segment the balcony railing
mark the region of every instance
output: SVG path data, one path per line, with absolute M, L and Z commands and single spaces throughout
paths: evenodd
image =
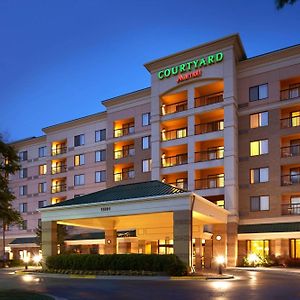
M 170 184 L 168 181 L 168 184 L 181 189 L 187 191 L 188 189 L 188 181 L 185 177 L 185 179 L 179 180 L 175 182 L 171 182 Z
M 183 154 L 179 154 L 175 156 L 173 156 L 165 157 L 161 159 L 162 167 L 171 167 L 180 165 L 187 164 L 188 158 L 187 152 Z
M 133 126 L 127 126 L 129 127 L 124 127 L 119 129 L 115 129 L 114 132 L 114 137 L 117 138 L 115 137 L 120 137 L 128 135 L 133 134 L 135 130 L 135 127 Z
M 67 166 L 65 165 L 61 165 L 57 166 L 51 167 L 51 173 L 52 175 L 55 174 L 63 173 L 67 171 Z
M 114 151 L 114 159 L 119 159 L 130 156 L 134 156 L 135 154 L 135 152 L 134 145 L 131 145 L 129 146 L 125 148 L 125 146 L 122 150 L 118 150 Z
M 183 138 L 187 136 L 187 127 L 183 128 L 177 129 L 166 131 L 162 131 L 161 136 L 162 141 L 167 141 L 177 139 Z
M 281 176 L 281 182 L 282 186 L 292 185 L 296 184 L 300 184 L 300 173 L 296 173 L 298 174 L 293 174 L 285 175 Z
M 63 192 L 66 191 L 66 184 L 58 184 L 60 185 L 55 185 L 51 187 L 51 192 L 52 194 L 57 193 Z
M 197 97 L 194 99 L 195 103 L 194 102 L 195 107 L 199 107 L 208 105 L 216 103 L 223 102 L 223 92 L 218 92 L 216 93 L 215 93 L 208 95 Z
M 134 170 L 128 170 L 130 171 L 126 171 L 118 173 L 114 173 L 114 180 L 115 182 L 120 181 L 126 180 L 129 179 L 133 179 L 135 177 L 135 173 Z
M 300 215 L 300 203 L 295 204 L 289 203 L 291 204 L 282 204 L 282 215 Z
M 281 147 L 281 156 L 282 158 L 289 157 L 299 156 L 300 154 L 300 144 L 296 144 L 298 145 L 294 145 L 283 147 Z
M 195 153 L 195 162 L 200 162 L 212 160 L 220 159 L 224 158 L 224 147 L 216 147 L 204 151 L 196 152 Z
M 280 91 L 280 100 L 287 100 L 300 97 L 300 82 L 299 84 L 295 84 L 295 86 L 291 88 L 283 90 Z
M 206 178 L 200 179 L 196 179 L 195 182 L 195 189 L 208 189 L 219 188 L 223 188 L 224 186 L 224 174 L 217 174 L 219 175 L 210 176 Z
M 59 146 L 61 147 L 52 148 L 51 151 L 51 155 L 54 156 L 66 153 L 67 151 L 67 147 L 65 146 Z
M 161 108 L 161 114 L 164 115 L 173 114 L 179 112 L 186 111 L 187 109 L 187 100 L 183 101 L 167 105 L 163 104 Z
M 224 130 L 224 120 L 217 120 L 219 121 L 215 121 L 207 123 L 199 124 L 195 125 L 195 134 L 202 134 L 211 132 L 220 131 Z
M 284 118 L 280 120 L 281 124 L 281 128 L 287 128 L 300 126 L 300 116 L 292 116 L 294 117 Z

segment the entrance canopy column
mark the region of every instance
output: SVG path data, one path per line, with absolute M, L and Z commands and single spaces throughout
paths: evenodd
M 105 254 L 116 254 L 117 250 L 117 231 L 113 229 L 106 229 L 105 232 Z
M 42 222 L 42 253 L 44 258 L 57 254 L 57 222 L 55 221 L 45 221 L 47 222 Z
M 187 266 L 192 267 L 192 236 L 191 227 L 192 215 L 190 210 L 184 210 L 182 211 L 174 211 L 173 216 L 173 228 L 174 250 L 174 254 L 178 256 Z

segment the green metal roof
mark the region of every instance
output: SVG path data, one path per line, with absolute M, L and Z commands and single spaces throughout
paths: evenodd
M 300 222 L 294 222 L 290 223 L 281 223 L 261 224 L 257 224 L 239 225 L 238 229 L 238 233 L 257 233 L 278 232 L 291 232 L 300 231 Z
M 79 240 L 95 240 L 104 239 L 105 237 L 105 233 L 103 232 L 91 232 L 87 233 L 84 233 L 73 235 L 65 239 L 69 241 L 74 240 L 72 241 Z M 118 231 L 117 233 L 117 237 L 136 237 L 136 232 L 135 230 L 131 230 L 129 231 Z
M 45 207 L 57 207 L 84 204 L 100 203 L 118 200 L 122 200 L 138 198 L 142 198 L 151 197 L 184 193 L 185 191 L 181 189 L 162 182 L 157 180 L 145 182 L 137 183 L 116 186 L 78 197 Z
M 25 238 L 18 238 L 14 239 L 11 243 L 9 243 L 10 245 L 21 244 L 37 244 L 37 237 L 27 237 Z

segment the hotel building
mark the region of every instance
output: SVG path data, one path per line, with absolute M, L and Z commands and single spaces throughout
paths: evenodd
M 151 87 L 103 101 L 106 111 L 42 129 L 45 135 L 12 143 L 19 152 L 22 167 L 19 173 L 11 177 L 11 187 L 16 196 L 15 207 L 19 209 L 24 219 L 22 227 L 11 227 L 7 233 L 9 245 L 8 250 L 16 257 L 39 248 L 34 242 L 35 230 L 39 223 L 43 222 L 43 255 L 56 254 L 55 234 L 58 224 L 67 224 L 70 234 L 66 241 L 67 247 L 85 253 L 175 253 L 190 265 L 210 267 L 216 255 L 225 254 L 227 265 L 232 266 L 239 264 L 249 253 L 287 257 L 300 258 L 300 45 L 293 46 L 251 58 L 247 58 L 239 36 L 232 35 L 144 64 L 151 77 Z

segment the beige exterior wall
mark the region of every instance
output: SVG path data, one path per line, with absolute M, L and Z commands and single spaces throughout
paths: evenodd
M 280 91 L 289 88 L 290 84 L 300 83 L 300 63 L 299 46 L 293 47 L 250 59 L 245 59 L 243 47 L 238 37 L 234 35 L 175 54 L 149 63 L 145 65 L 151 76 L 151 87 L 146 89 L 104 101 L 106 112 L 97 114 L 50 127 L 44 129 L 46 136 L 14 144 L 19 151 L 28 150 L 28 161 L 22 162 L 22 167 L 28 167 L 28 179 L 19 179 L 17 175 L 12 177 L 11 186 L 17 197 L 14 207 L 19 208 L 19 203 L 28 202 L 28 213 L 23 215 L 28 222 L 28 230 L 20 231 L 15 228 L 9 232 L 8 237 L 23 236 L 32 236 L 40 215 L 37 211 L 38 200 L 46 200 L 49 205 L 53 197 L 71 198 L 79 194 L 85 194 L 116 185 L 152 180 L 162 180 L 201 194 L 210 199 L 224 200 L 226 209 L 230 212 L 228 229 L 228 237 L 226 241 L 230 264 L 234 264 L 237 258 L 239 262 L 246 251 L 244 241 L 237 241 L 237 227 L 239 223 L 249 224 L 254 220 L 258 223 L 268 222 L 269 218 L 294 222 L 300 222 L 300 216 L 290 216 L 284 213 L 284 205 L 289 205 L 291 196 L 300 195 L 299 184 L 294 184 L 282 186 L 282 175 L 290 174 L 290 169 L 300 167 L 300 155 L 281 157 L 281 147 L 289 146 L 291 140 L 300 139 L 299 125 L 281 129 L 281 119 L 290 117 L 291 112 L 300 111 L 300 95 L 291 100 L 280 101 Z M 177 84 L 177 75 L 160 81 L 157 76 L 160 70 L 215 53 L 221 51 L 225 54 L 223 61 L 202 68 L 202 75 Z M 51 165 L 54 158 L 50 154 L 51 144 L 60 141 L 66 141 L 67 153 L 54 157 L 66 160 L 67 172 L 51 175 Z M 270 210 L 254 212 L 250 210 L 250 196 L 270 195 Z M 205 188 L 197 188 L 198 180 L 208 180 L 210 175 L 225 173 L 225 186 Z M 269 167 L 269 182 L 250 184 L 250 168 Z M 197 161 L 195 152 L 206 151 L 217 146 L 224 146 L 224 154 L 222 158 Z M 250 157 L 250 141 L 268 139 L 269 154 Z M 268 83 L 268 97 L 263 100 L 249 102 L 249 88 Z M 267 111 L 269 115 L 269 126 L 250 129 L 250 115 Z M 195 98 L 211 94 L 222 91 L 223 101 L 201 106 L 195 107 Z M 213 130 L 199 135 L 194 125 L 207 123 L 224 119 L 223 130 Z M 162 154 L 173 157 L 187 152 L 187 161 L 173 166 L 162 168 Z M 169 105 L 186 100 L 186 107 L 171 114 L 162 115 L 162 105 Z M 53 179 L 62 179 L 67 185 L 66 192 L 51 194 L 50 187 Z M 173 130 L 177 136 L 176 129 L 186 128 L 186 136 L 168 140 L 162 140 L 162 132 Z M 121 149 L 125 145 L 133 145 L 135 155 L 130 155 L 115 160 L 114 151 Z M 115 137 L 114 130 L 128 123 L 134 124 L 134 131 L 122 136 Z M 132 178 L 125 177 L 120 181 L 115 181 L 114 173 L 123 171 L 121 169 L 134 170 Z M 106 170 L 107 182 L 95 183 L 95 171 Z M 106 140 L 95 143 L 95 130 L 106 129 Z M 85 134 L 85 145 L 74 148 L 74 135 Z M 106 150 L 106 161 L 95 163 L 95 150 Z M 142 173 L 142 160 L 152 159 L 152 171 Z M 85 154 L 85 164 L 81 166 L 74 166 L 74 155 Z M 85 174 L 85 183 L 81 186 L 74 186 L 74 175 Z M 151 136 L 151 148 L 143 150 L 141 143 L 144 136 Z M 28 184 L 28 196 L 18 197 L 19 185 Z M 43 194 L 37 192 L 38 182 L 47 181 L 47 192 Z M 142 115 L 146 113 L 151 113 L 151 125 L 142 126 Z M 38 148 L 45 145 L 48 149 L 48 157 L 38 158 Z M 47 174 L 42 176 L 38 175 L 38 165 L 47 163 Z M 278 237 L 272 242 L 273 248 L 279 249 Z M 207 257 L 211 256 L 208 241 L 207 248 L 204 252 Z M 182 186 L 182 180 L 187 181 Z

